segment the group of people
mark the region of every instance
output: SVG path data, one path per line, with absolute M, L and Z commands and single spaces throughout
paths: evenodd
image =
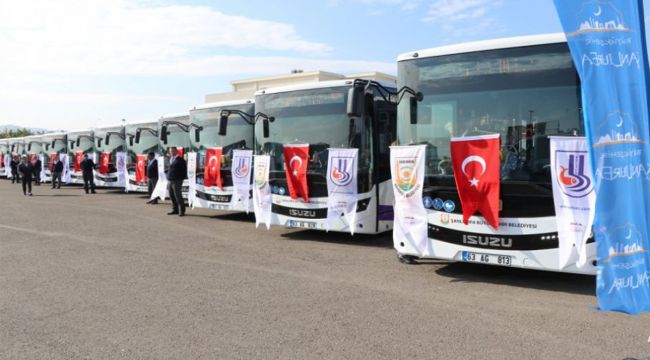
M 172 204 L 172 211 L 167 215 L 174 215 L 185 216 L 186 209 L 184 200 L 182 196 L 182 185 L 184 180 L 187 179 L 187 164 L 183 157 L 179 155 L 177 148 L 173 147 L 169 150 L 170 161 L 167 173 L 168 186 L 168 190 Z M 158 163 L 155 157 L 155 153 L 151 152 L 148 155 L 148 162 L 146 167 L 145 174 L 148 180 L 148 192 L 150 200 L 147 204 L 158 204 L 159 198 L 157 197 L 153 198 L 153 192 L 159 177 L 158 168 Z
M 182 187 L 183 181 L 187 179 L 187 165 L 185 160 L 179 154 L 177 148 L 172 147 L 169 152 L 170 158 L 170 164 L 167 174 L 169 195 L 172 203 L 172 211 L 167 215 L 174 215 L 185 216 L 186 209 L 184 200 L 182 196 Z M 24 195 L 32 196 L 32 180 L 34 180 L 36 185 L 40 185 L 40 180 L 42 168 L 42 162 L 37 158 L 33 163 L 29 162 L 26 155 L 22 155 L 20 163 L 13 158 L 10 163 L 12 178 L 12 183 L 22 182 L 22 186 Z M 94 171 L 96 165 L 87 152 L 80 164 L 84 185 L 84 190 L 86 194 L 90 193 L 95 194 Z M 149 197 L 151 198 L 155 187 L 159 177 L 158 170 L 158 163 L 155 157 L 155 153 L 151 152 L 148 155 L 148 162 L 145 168 L 145 174 L 148 179 L 148 189 Z M 64 169 L 64 164 L 58 156 L 52 167 L 52 188 L 61 188 L 62 176 Z M 150 200 L 148 204 L 157 204 L 159 200 L 157 197 Z

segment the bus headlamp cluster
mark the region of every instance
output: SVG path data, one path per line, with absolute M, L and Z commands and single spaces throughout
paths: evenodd
M 271 185 L 271 191 L 273 194 L 284 195 L 286 194 L 286 191 L 284 187 L 282 186 L 277 186 L 273 185 L 272 187 Z

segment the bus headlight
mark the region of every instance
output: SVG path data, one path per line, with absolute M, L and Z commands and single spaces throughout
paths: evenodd
M 433 199 L 429 196 L 425 196 L 422 201 L 425 208 L 429 209 L 433 207 Z
M 285 195 L 286 192 L 285 191 L 284 187 L 280 186 L 278 186 L 278 194 L 281 195 Z

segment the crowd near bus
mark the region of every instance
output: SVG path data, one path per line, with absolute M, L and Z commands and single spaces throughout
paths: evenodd
M 565 272 L 595 274 L 595 245 L 592 237 L 587 244 L 587 264 L 558 267 L 559 242 L 553 203 L 549 136 L 583 136 L 580 84 L 564 35 L 545 35 L 478 42 L 410 52 L 399 56 L 397 83 L 358 78 L 313 82 L 260 89 L 247 99 L 211 102 L 157 120 L 0 140 L 0 175 L 25 184 L 36 176 L 39 181 L 84 185 L 89 193 L 96 188 L 122 188 L 128 192 L 147 193 L 151 202 L 170 199 L 175 203 L 171 214 L 185 215 L 185 202 L 191 208 L 254 212 L 257 224 L 359 234 L 376 234 L 393 230 L 401 234 L 410 234 L 408 219 L 396 222 L 395 194 L 409 194 L 414 188 L 421 193 L 421 205 L 425 209 L 427 242 L 433 251 L 422 252 L 421 246 L 407 237 L 394 239 L 399 260 L 406 263 L 432 258 Z M 451 151 L 454 137 L 499 137 L 499 170 L 498 227 L 478 212 L 465 221 Z M 416 184 L 417 167 L 391 158 L 392 149 L 408 145 L 421 145 L 424 150 L 423 184 Z M 488 167 L 479 159 L 462 164 L 462 171 L 478 166 Z

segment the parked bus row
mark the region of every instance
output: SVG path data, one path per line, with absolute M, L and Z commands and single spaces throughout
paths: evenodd
M 390 167 L 390 145 L 426 144 L 426 168 L 423 202 L 427 210 L 428 236 L 433 248 L 433 258 L 460 261 L 473 261 L 462 254 L 469 253 L 496 257 L 499 261 L 484 261 L 489 264 L 546 270 L 558 270 L 558 241 L 552 193 L 548 135 L 584 136 L 581 110 L 580 83 L 563 34 L 552 34 L 467 43 L 405 53 L 398 58 L 398 84 L 356 79 L 317 82 L 259 90 L 252 99 L 203 104 L 183 113 L 165 116 L 156 121 L 0 140 L 0 154 L 42 156 L 47 182 L 53 159 L 61 153 L 69 154 L 72 183 L 81 183 L 79 164 L 84 153 L 90 153 L 99 165 L 95 180 L 99 187 L 114 187 L 118 180 L 116 153 L 128 153 L 128 180 L 131 191 L 147 192 L 146 184 L 136 167 L 143 167 L 148 152 L 164 155 L 175 146 L 185 158 L 188 153 L 196 153 L 194 207 L 242 212 L 253 207 L 243 202 L 231 206 L 233 179 L 231 172 L 233 150 L 250 149 L 256 155 L 269 155 L 271 160 L 269 178 L 272 195 L 272 225 L 375 235 L 393 228 L 393 190 Z M 450 138 L 483 133 L 499 133 L 501 141 L 501 225 L 496 231 L 477 216 L 468 226 L 462 223 L 462 209 L 456 189 L 450 156 Z M 350 224 L 343 219 L 327 227 L 327 186 L 328 152 L 330 148 L 358 148 L 356 221 Z M 286 176 L 283 147 L 289 144 L 309 144 L 308 184 L 310 201 L 290 198 Z M 399 258 L 407 263 L 419 260 L 417 252 L 407 243 L 395 243 Z M 561 271 L 594 274 L 595 245 L 592 238 L 588 245 L 590 265 L 582 268 L 571 266 Z M 214 160 L 219 164 L 220 183 L 206 182 L 206 174 L 214 170 Z

